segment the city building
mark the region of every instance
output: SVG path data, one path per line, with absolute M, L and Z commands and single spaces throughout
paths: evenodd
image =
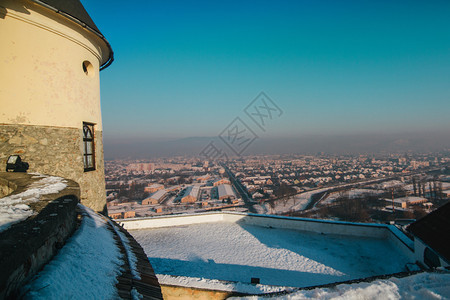
M 448 190 L 444 190 L 442 193 L 444 197 L 450 198 L 450 189 L 446 189 Z
M 231 185 L 227 184 L 222 184 L 217 187 L 218 189 L 218 196 L 219 200 L 223 200 L 227 199 L 232 200 L 236 198 L 236 196 L 233 190 Z
M 128 173 L 133 172 L 141 172 L 147 174 L 151 173 L 153 168 L 151 163 L 135 163 L 128 165 L 126 169 Z
M 394 207 L 397 207 L 405 209 L 411 206 L 412 205 L 422 204 L 428 202 L 428 199 L 421 197 L 408 196 L 408 197 L 395 198 L 394 200 L 386 198 L 384 200 L 387 206 L 392 206 L 392 203 L 394 203 Z
M 229 180 L 225 178 L 221 178 L 223 179 L 218 180 L 213 183 L 213 186 L 217 186 L 221 185 L 226 184 L 230 185 L 231 184 Z
M 108 213 L 108 216 L 113 219 L 123 219 L 124 217 L 124 212 L 122 211 L 120 212 L 112 212 Z
M 208 174 L 205 175 L 200 177 L 199 176 L 196 180 L 198 181 L 196 182 L 202 183 L 206 183 L 209 179 L 210 181 L 211 176 Z
M 156 193 L 154 192 L 164 189 L 164 185 L 160 184 L 153 184 L 144 188 L 144 192 L 152 193 Z
M 157 204 L 162 202 L 166 196 L 167 195 L 167 191 L 165 190 L 158 190 L 150 196 L 145 199 L 142 201 L 142 205 Z
M 200 189 L 199 186 L 190 186 L 185 189 L 184 195 L 181 199 L 181 203 L 192 203 L 196 202 L 199 194 Z
M 132 218 L 136 217 L 136 212 L 132 210 L 129 210 L 123 213 L 123 218 Z

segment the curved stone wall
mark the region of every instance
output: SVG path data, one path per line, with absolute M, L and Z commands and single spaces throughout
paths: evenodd
M 0 299 L 9 298 L 14 298 L 19 288 L 42 268 L 57 252 L 76 228 L 76 206 L 79 201 L 80 191 L 77 183 L 70 180 L 64 179 L 65 188 L 51 194 L 45 185 L 36 189 L 36 183 L 49 176 L 21 173 L 0 173 L 0 186 L 14 186 L 14 191 L 7 197 L 0 198 L 0 205 L 2 200 L 5 202 L 9 199 L 20 199 L 33 210 L 33 215 L 24 220 L 9 226 L 6 230 L 0 231 L 0 264 L 2 268 L 0 275 Z M 29 202 L 30 194 L 38 201 Z M 40 195 L 38 190 L 43 191 Z
M 103 160 L 102 127 L 100 97 L 100 79 L 99 68 L 101 64 L 106 62 L 111 53 L 106 41 L 96 34 L 67 16 L 50 9 L 38 1 L 20 0 L 1 0 L 0 5 L 0 35 L 2 39 L 0 50 L 0 93 L 2 107 L 0 113 L 0 168 L 4 171 L 4 163 L 9 155 L 18 154 L 30 164 L 29 172 L 36 172 L 60 176 L 77 181 L 81 188 L 81 200 L 83 204 L 97 211 L 106 211 L 106 202 Z M 84 122 L 91 124 L 94 129 L 95 168 L 84 168 L 83 157 L 84 152 L 82 131 Z

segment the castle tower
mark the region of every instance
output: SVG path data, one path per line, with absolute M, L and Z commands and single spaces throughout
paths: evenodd
M 99 71 L 109 65 L 113 59 L 112 49 L 78 0 L 0 0 L 0 9 L 0 168 L 3 172 L 9 155 L 18 154 L 30 165 L 29 172 L 36 172 L 64 177 L 78 182 L 81 189 L 81 202 L 97 211 L 103 211 L 106 207 L 100 99 Z

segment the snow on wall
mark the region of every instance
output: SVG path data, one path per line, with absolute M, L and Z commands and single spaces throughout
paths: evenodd
M 141 218 L 122 220 L 116 220 L 116 222 L 128 230 L 150 228 L 170 227 L 175 226 L 179 226 L 193 224 L 205 223 L 223 221 L 223 213 L 207 213 L 205 214 L 201 214 L 168 216 L 162 216 L 147 218 Z
M 79 228 L 59 252 L 23 289 L 24 299 L 118 299 L 118 293 L 115 286 L 117 282 L 116 278 L 120 273 L 120 268 L 123 263 L 123 257 L 118 248 L 112 234 L 107 228 L 107 222 L 93 211 L 79 203 L 78 206 L 83 212 L 84 217 Z
M 232 212 L 211 212 L 188 215 L 166 216 L 147 218 L 120 220 L 118 223 L 128 230 L 138 229 L 168 227 L 224 221 L 234 223 L 239 222 L 266 227 L 292 229 L 322 233 L 336 234 L 382 238 L 386 238 L 389 233 L 389 225 L 379 224 L 358 223 L 334 221 L 312 219 L 289 217 L 269 215 L 262 215 Z
M 422 273 L 402 278 L 397 278 L 393 277 L 388 279 L 372 281 L 368 283 L 364 282 L 355 284 L 342 284 L 332 288 L 318 288 L 310 290 L 303 290 L 289 294 L 276 296 L 276 299 L 290 300 L 291 299 L 450 299 L 450 273 L 446 272 L 444 273 Z M 267 297 L 257 296 L 237 298 L 237 297 L 229 299 L 268 299 Z
M 379 224 L 369 224 L 345 222 L 319 220 L 313 219 L 296 218 L 267 215 L 253 215 L 249 214 L 244 217 L 240 216 L 237 219 L 235 215 L 229 214 L 224 214 L 224 221 L 234 222 L 238 222 L 265 227 L 270 227 L 284 229 L 292 229 L 327 234 L 335 234 L 355 236 L 361 236 L 379 238 L 385 238 L 387 235 L 386 226 Z
M 33 177 L 42 178 L 29 185 L 25 191 L 21 193 L 11 195 L 1 198 L 0 205 L 0 232 L 5 230 L 14 224 L 26 219 L 35 213 L 28 204 L 39 201 L 41 195 L 44 195 L 57 193 L 67 187 L 66 181 L 60 177 L 37 174 L 30 173 L 35 176 Z

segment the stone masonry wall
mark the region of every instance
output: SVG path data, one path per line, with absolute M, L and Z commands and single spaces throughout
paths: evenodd
M 15 184 L 0 177 L 0 198 L 4 197 L 13 192 L 17 187 Z M 0 171 L 1 173 L 1 169 Z
M 106 204 L 103 151 L 102 135 L 102 131 L 95 131 L 96 170 L 84 173 L 83 155 L 82 130 L 77 128 L 65 128 L 45 126 L 19 125 L 0 124 L 0 168 L 4 171 L 6 167 L 6 162 L 9 155 L 16 154 L 20 155 L 23 161 L 29 163 L 29 174 L 34 172 L 58 176 L 76 181 L 80 185 L 81 197 L 81 203 L 97 211 L 101 212 L 106 210 Z
M 1 268 L 0 277 L 0 299 L 22 299 L 19 296 L 21 287 L 49 262 L 75 230 L 77 217 L 76 208 L 79 201 L 79 185 L 74 181 L 63 179 L 66 185 L 64 189 L 47 194 L 36 191 L 35 186 L 30 190 L 31 186 L 37 183 L 41 188 L 45 188 L 45 184 L 38 184 L 44 178 L 23 173 L 0 172 L 0 185 L 7 186 L 14 188 L 13 194 L 20 194 L 28 192 L 40 201 L 35 201 L 24 199 L 16 199 L 17 203 L 28 205 L 34 213 L 33 215 L 0 231 L 0 264 Z

